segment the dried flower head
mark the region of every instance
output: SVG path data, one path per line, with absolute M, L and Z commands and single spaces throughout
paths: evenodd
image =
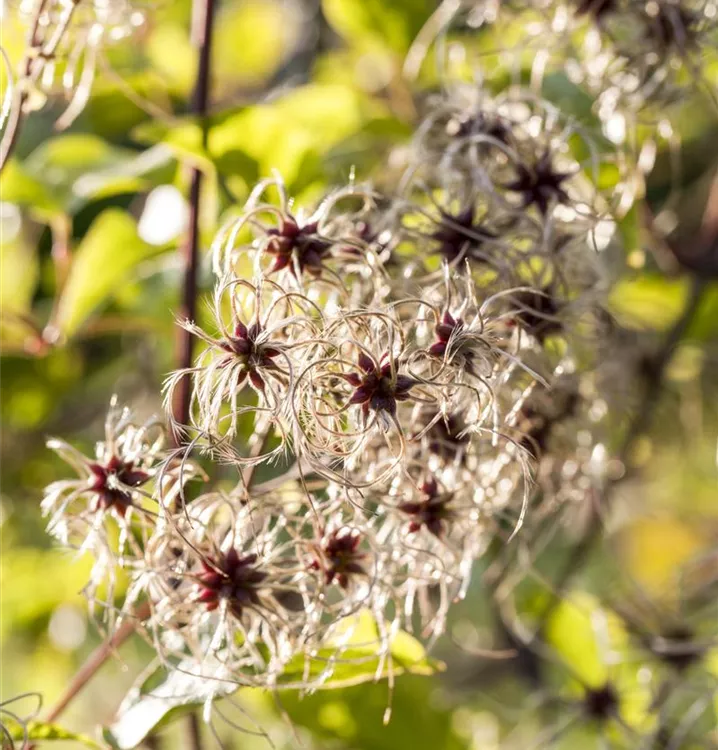
M 172 502 L 180 493 L 182 483 L 193 476 L 193 467 L 188 464 L 180 474 L 175 464 L 163 466 L 165 433 L 162 424 L 155 419 L 142 423 L 136 422 L 129 409 L 121 407 L 113 398 L 105 423 L 105 438 L 97 444 L 94 457 L 87 457 L 66 442 L 56 439 L 49 440 L 47 444 L 77 472 L 77 478 L 55 481 L 47 487 L 41 506 L 44 515 L 49 516 L 48 531 L 62 543 L 93 555 L 94 563 L 85 592 L 93 604 L 101 584 L 106 584 L 105 601 L 112 607 L 116 567 L 131 569 L 142 561 L 145 545 L 153 530 L 158 508 L 155 493 L 160 485 L 166 502 Z

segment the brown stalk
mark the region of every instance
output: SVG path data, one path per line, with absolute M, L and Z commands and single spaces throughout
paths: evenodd
M 204 146 L 207 139 L 206 119 L 210 84 L 210 58 L 213 24 L 215 12 L 215 0 L 193 0 L 192 38 L 199 54 L 197 76 L 192 104 L 192 110 L 202 122 Z M 109 658 L 135 631 L 137 622 L 142 622 L 149 617 L 151 610 L 149 603 L 145 601 L 135 609 L 132 619 L 126 620 L 119 629 L 96 649 L 82 666 L 48 716 L 48 721 L 56 720 L 87 683 L 91 680 Z M 199 220 L 202 174 L 197 168 L 192 169 L 189 199 L 190 205 L 190 225 L 187 239 L 182 251 L 184 263 L 184 278 L 181 313 L 188 319 L 193 319 L 196 311 L 198 251 L 199 239 Z M 182 384 L 181 395 L 174 407 L 174 416 L 182 425 L 188 422 L 190 398 L 190 378 L 185 378 Z M 178 364 L 180 368 L 190 367 L 192 359 L 193 343 L 191 334 L 182 329 L 178 345 Z M 37 13 L 35 26 L 39 26 L 39 15 Z

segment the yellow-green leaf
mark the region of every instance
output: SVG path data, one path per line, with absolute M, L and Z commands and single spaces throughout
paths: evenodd
M 85 735 L 68 730 L 54 724 L 38 721 L 29 721 L 24 729 L 21 725 L 13 723 L 10 732 L 13 740 L 18 741 L 24 740 L 42 742 L 54 741 L 71 742 L 76 743 L 75 746 L 79 745 L 96 750 L 100 750 L 101 746 L 91 738 Z
M 618 282 L 612 291 L 609 300 L 610 309 L 616 316 L 621 324 L 634 329 L 663 331 L 671 327 L 683 310 L 687 296 L 687 281 L 683 279 L 667 279 L 661 276 L 647 274 L 633 279 L 624 279 Z
M 547 640 L 563 659 L 573 672 L 588 686 L 594 688 L 602 686 L 608 680 L 608 670 L 605 656 L 600 649 L 596 628 L 602 626 L 605 620 L 605 612 L 599 609 L 597 602 L 587 594 L 576 593 L 571 600 L 564 600 L 555 609 L 547 625 Z
M 89 316 L 128 279 L 139 264 L 164 249 L 145 244 L 138 235 L 135 221 L 129 214 L 117 209 L 109 209 L 101 214 L 92 225 L 80 244 L 73 258 L 69 276 L 59 302 L 55 324 L 60 333 L 69 337 L 77 333 Z
M 426 0 L 395 0 L 391 2 L 384 0 L 323 0 L 322 6 L 328 21 L 346 40 L 360 48 L 389 49 L 403 55 L 437 5 Z
M 190 662 L 180 665 L 158 684 L 158 670 L 150 670 L 130 692 L 121 706 L 116 722 L 104 732 L 104 739 L 119 750 L 128 750 L 137 746 L 152 731 L 189 711 L 194 710 L 210 701 L 230 695 L 236 690 L 236 685 L 196 674 L 197 666 Z M 429 675 L 442 668 L 440 663 L 429 658 L 420 642 L 408 634 L 401 631 L 393 638 L 388 652 L 383 659 L 377 652 L 378 630 L 373 616 L 366 610 L 347 620 L 346 626 L 350 631 L 348 642 L 330 675 L 321 685 L 322 690 L 342 688 L 387 677 L 390 672 L 396 675 L 407 673 L 418 675 Z M 298 657 L 289 663 L 277 682 L 278 688 L 297 689 L 318 676 L 326 669 L 328 660 L 336 654 L 336 649 L 329 643 L 306 663 L 304 657 Z M 204 666 L 211 671 L 212 666 L 207 659 Z M 260 651 L 264 648 L 259 643 L 257 647 Z

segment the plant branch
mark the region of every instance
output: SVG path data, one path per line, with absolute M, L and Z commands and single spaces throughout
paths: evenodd
M 132 618 L 125 621 L 112 636 L 108 638 L 94 650 L 73 678 L 63 694 L 48 714 L 47 721 L 54 722 L 62 714 L 69 704 L 105 663 L 110 657 L 135 631 L 137 621 L 144 621 L 150 614 L 150 605 L 146 602 L 137 607 Z
M 189 750 L 202 750 L 203 745 L 202 740 L 200 722 L 196 713 L 193 712 L 188 715 L 187 720 L 187 724 L 188 746 Z
M 191 110 L 200 122 L 202 130 L 202 147 L 206 148 L 208 135 L 206 122 L 209 102 L 211 50 L 213 24 L 215 13 L 215 0 L 193 0 L 192 33 L 193 43 L 198 52 L 198 68 Z M 200 208 L 202 188 L 202 172 L 194 166 L 191 170 L 189 200 L 190 210 L 188 234 L 182 252 L 184 277 L 180 315 L 181 319 L 194 320 L 196 314 L 198 265 L 199 259 Z M 189 422 L 191 391 L 191 378 L 186 375 L 180 382 L 173 408 L 173 416 L 176 423 L 185 425 Z M 177 348 L 178 368 L 183 369 L 191 367 L 193 358 L 193 335 L 180 327 Z
M 215 0 L 193 0 L 192 38 L 199 54 L 197 76 L 192 105 L 192 110 L 202 122 L 204 146 L 207 140 L 206 117 L 209 97 L 210 61 L 213 22 L 215 11 Z M 61 715 L 69 704 L 105 663 L 113 652 L 123 644 L 135 631 L 137 622 L 146 620 L 150 613 L 150 603 L 144 603 L 135 610 L 133 619 L 126 620 L 115 633 L 103 642 L 90 656 L 77 673 L 64 693 L 48 715 L 48 721 L 54 721 Z M 182 303 L 182 315 L 190 320 L 194 318 L 196 309 L 200 198 L 201 194 L 201 172 L 194 167 L 191 174 L 190 201 L 190 225 L 187 239 L 183 249 L 184 277 Z M 183 378 L 180 398 L 173 406 L 175 419 L 185 425 L 188 421 L 190 398 L 190 378 Z M 183 368 L 191 366 L 193 345 L 191 334 L 181 329 L 178 351 L 179 366 Z M 39 11 L 35 18 L 35 30 L 31 38 L 34 42 L 39 24 Z M 45 2 L 37 6 L 42 10 Z

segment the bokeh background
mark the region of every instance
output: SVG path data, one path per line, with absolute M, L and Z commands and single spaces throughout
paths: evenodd
M 83 560 L 51 546 L 39 508 L 43 487 L 68 471 L 45 446 L 47 436 L 61 436 L 87 453 L 101 436 L 104 414 L 113 392 L 145 415 L 160 411 L 159 391 L 164 375 L 173 368 L 180 269 L 176 251 L 187 223 L 188 165 L 199 166 L 205 174 L 201 238 L 206 249 L 220 221 L 231 215 L 256 180 L 278 168 L 298 203 L 311 202 L 326 186 L 369 175 L 380 181 L 392 167 L 390 152 L 407 140 L 416 124 L 423 94 L 441 84 L 428 72 L 413 89 L 402 76 L 402 63 L 411 43 L 437 5 L 429 0 L 230 0 L 220 2 L 213 51 L 212 119 L 207 150 L 200 147 L 199 128 L 187 114 L 197 59 L 189 41 L 189 0 L 152 4 L 130 38 L 107 44 L 86 109 L 64 133 L 52 129 L 64 107 L 62 99 L 38 99 L 0 183 L 2 383 L 1 490 L 0 494 L 2 701 L 26 691 L 39 691 L 50 706 L 100 639 L 88 616 L 81 592 L 88 566 Z M 572 674 L 597 687 L 610 678 L 620 687 L 625 721 L 638 728 L 653 721 L 647 709 L 652 678 L 666 666 L 644 649 L 624 619 L 608 608 L 606 596 L 639 605 L 659 624 L 684 611 L 685 566 L 701 560 L 701 580 L 716 580 L 718 529 L 717 429 L 718 423 L 718 291 L 711 287 L 672 361 L 649 435 L 640 441 L 631 462 L 641 471 L 622 484 L 604 536 L 545 629 L 550 656 L 540 660 L 523 650 L 513 658 L 489 658 L 480 651 L 514 648 L 487 594 L 493 566 L 505 553 L 490 554 L 467 597 L 453 612 L 450 635 L 435 650 L 448 668 L 432 677 L 399 677 L 393 690 L 391 723 L 381 722 L 390 697 L 386 683 L 319 693 L 302 701 L 285 694 L 280 706 L 270 697 L 249 691 L 241 700 L 278 747 L 389 749 L 491 750 L 501 747 L 622 747 L 620 731 L 582 721 L 576 732 L 552 745 L 551 734 L 567 718 L 580 716 L 581 689 Z M 654 243 L 635 209 L 621 223 L 626 253 L 610 305 L 628 329 L 661 339 L 681 314 L 690 285 L 677 268 L 660 262 L 671 248 Z M 701 98 L 685 102 L 673 121 L 683 164 L 679 174 L 663 142 L 646 193 L 649 207 L 673 201 L 677 244 L 692 242 L 718 165 L 718 123 Z M 110 722 L 125 691 L 151 656 L 138 638 L 127 643 L 66 712 L 61 724 L 94 737 L 96 725 Z M 702 700 L 688 747 L 711 747 L 716 738 L 718 652 L 709 649 L 678 678 L 689 685 L 670 708 L 680 716 Z M 550 579 L 584 529 L 586 518 L 578 509 L 564 519 L 534 566 L 517 572 L 517 596 L 526 615 L 539 610 L 550 592 Z M 13 64 L 22 57 L 26 29 L 17 3 L 4 4 L 1 43 Z M 705 644 L 718 637 L 718 623 L 702 602 L 688 613 Z M 582 97 L 560 76 L 548 80 L 545 94 L 580 108 Z M 230 748 L 267 747 L 265 739 L 219 727 Z M 182 725 L 161 731 L 157 747 L 182 748 Z M 207 290 L 212 281 L 205 261 L 200 284 Z M 80 746 L 75 738 L 55 746 Z

